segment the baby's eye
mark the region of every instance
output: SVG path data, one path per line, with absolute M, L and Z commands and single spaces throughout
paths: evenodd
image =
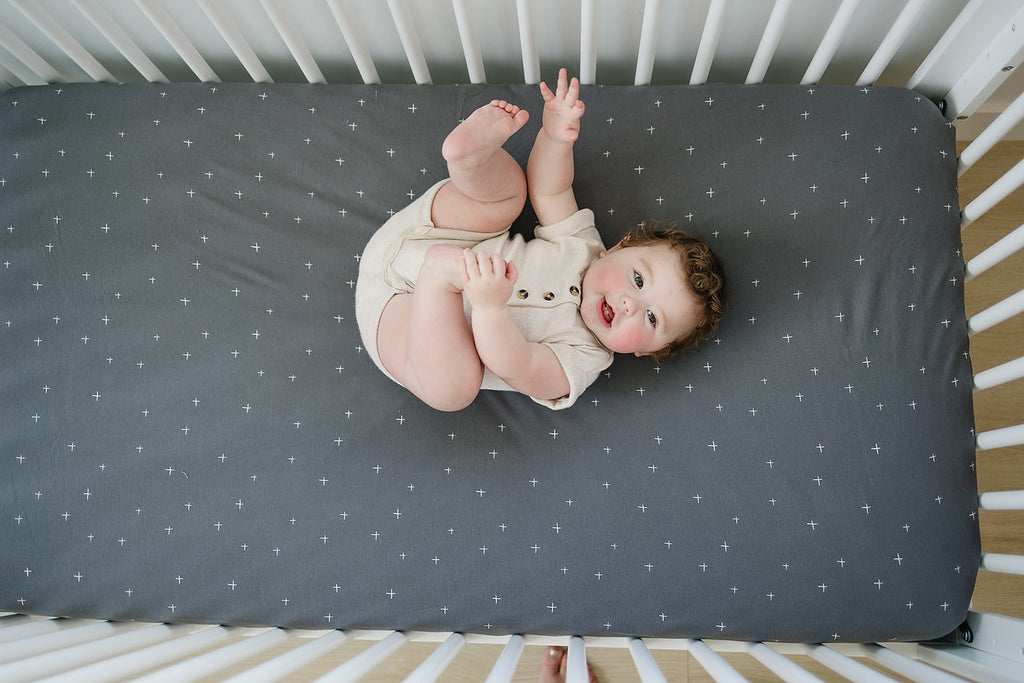
M 634 272 L 634 282 L 638 289 L 642 289 L 644 284 L 644 280 L 642 275 L 635 271 Z
M 649 311 L 647 311 L 647 317 L 648 321 L 652 326 L 656 326 L 657 324 L 657 319 L 653 312 Z

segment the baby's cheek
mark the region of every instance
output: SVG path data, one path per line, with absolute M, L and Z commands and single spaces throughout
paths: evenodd
M 621 353 L 632 353 L 643 348 L 647 339 L 646 331 L 640 326 L 636 325 L 631 325 L 628 327 L 620 328 L 616 341 Z

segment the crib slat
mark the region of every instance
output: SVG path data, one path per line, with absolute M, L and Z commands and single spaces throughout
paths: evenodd
M 322 84 L 326 83 L 323 75 L 304 40 L 287 13 L 280 5 L 278 0 L 260 0 L 262 6 L 309 83 Z
M 727 4 L 727 0 L 712 0 L 705 23 L 690 80 L 690 85 L 702 84 L 707 82 L 715 52 L 716 52 L 724 23 L 724 17 Z
M 15 618 L 20 615 L 13 617 L 5 617 L 4 628 L 0 630 L 0 643 L 5 643 L 14 640 L 31 637 L 55 631 L 66 627 L 70 620 L 60 619 L 29 620 L 26 616 L 26 620 L 20 623 L 11 622 L 8 624 L 7 619 Z
M 1024 510 L 1024 490 L 1009 491 L 986 492 L 979 495 L 979 505 L 982 509 L 991 510 Z
M 753 657 L 782 679 L 790 683 L 821 683 L 821 679 L 813 675 L 769 646 L 763 643 L 746 643 L 747 650 Z
M 403 683 L 432 683 L 440 678 L 444 670 L 466 642 L 466 637 L 459 633 L 452 633 L 441 645 L 408 676 L 404 679 Z
M 1020 357 L 1016 359 L 1002 364 L 976 374 L 974 378 L 974 390 L 982 390 L 1017 379 L 1024 378 L 1024 357 Z
M 585 649 L 585 644 L 582 638 L 578 636 L 570 637 L 566 658 L 566 683 L 587 683 L 589 679 Z
M 509 639 L 501 654 L 497 660 L 484 683 L 504 683 L 511 680 L 522 653 L 525 646 L 525 640 L 523 636 L 519 635 L 513 635 Z
M 871 659 L 900 675 L 915 681 L 927 681 L 931 683 L 962 683 L 962 679 L 951 675 L 941 670 L 877 644 L 863 644 L 860 649 Z
M 273 683 L 296 671 L 332 651 L 346 640 L 345 632 L 334 630 L 327 633 L 309 642 L 228 679 L 223 683 Z
M 958 175 L 962 175 L 970 168 L 997 143 L 1008 135 L 1013 128 L 1024 119 L 1024 93 L 1022 93 L 961 152 L 958 161 Z
M 356 680 L 385 660 L 391 653 L 405 642 L 406 637 L 402 632 L 394 631 L 369 648 L 323 676 L 317 679 L 315 683 L 345 683 Z
M 967 262 L 965 271 L 966 279 L 969 280 L 1009 257 L 1024 247 L 1024 224 L 1012 231 Z
M 596 83 L 597 52 L 596 47 L 596 0 L 583 0 L 581 5 L 580 52 L 580 71 L 579 80 L 581 84 L 590 85 Z
M 229 637 L 233 631 L 226 627 L 204 627 L 199 631 L 183 637 L 178 637 L 177 631 L 188 629 L 184 627 L 168 635 L 164 642 L 118 656 L 110 658 L 89 667 L 85 671 L 90 676 L 94 676 L 99 680 L 109 680 L 113 677 L 120 679 L 152 668 L 207 648 Z
M 822 664 L 843 676 L 858 683 L 880 683 L 893 681 L 893 679 L 882 674 L 851 658 L 846 656 L 827 646 L 819 644 L 806 646 L 806 653 Z
M 73 0 L 76 7 L 131 64 L 147 81 L 165 83 L 169 80 L 108 13 L 94 0 Z
M 1021 160 L 1009 171 L 988 187 L 964 208 L 961 213 L 961 228 L 965 228 L 1000 202 L 1024 184 L 1024 160 Z
M 777 49 L 792 6 L 792 0 L 776 0 L 775 4 L 766 26 L 745 81 L 746 84 L 754 84 L 762 82 Z
M 217 30 L 255 82 L 264 83 L 269 83 L 273 82 L 269 74 L 246 39 L 227 13 L 216 0 L 197 0 L 199 5 Z
M 59 622 L 57 630 L 6 643 L 0 647 L 0 662 L 9 662 L 46 653 L 102 638 L 116 633 L 121 627 L 105 621 L 82 624 L 78 622 Z M 0 669 L 0 680 L 6 680 L 2 673 Z
M 215 73 L 206 61 L 169 15 L 164 7 L 160 5 L 154 0 L 134 0 L 150 21 L 198 78 L 203 82 L 220 82 L 220 78 Z
M 631 638 L 628 645 L 634 664 L 641 679 L 642 683 L 669 683 L 657 665 L 649 650 L 641 638 Z
M 272 628 L 256 636 L 246 638 L 231 644 L 160 670 L 143 677 L 136 679 L 136 683 L 184 683 L 198 680 L 257 654 L 262 651 L 287 638 L 287 632 L 279 628 Z
M 537 84 L 541 81 L 539 61 L 539 53 L 536 46 L 533 19 L 530 0 L 516 0 L 516 8 L 518 23 L 525 84 Z
M 652 78 L 655 59 L 658 31 L 662 4 L 662 0 L 645 0 L 642 24 L 634 82 L 637 86 L 650 84 Z
M 944 96 L 947 103 L 945 114 L 948 118 L 972 115 L 1006 79 L 1013 70 L 1021 64 L 1024 59 L 1024 38 L 1018 29 L 1024 22 L 1024 7 L 1019 7 L 1016 13 L 1012 16 L 979 46 L 978 55 L 971 64 L 961 71 L 958 80 Z
M 459 32 L 470 80 L 473 83 L 486 83 L 485 70 L 478 40 L 476 36 L 465 0 L 452 0 L 453 7 Z
M 42 85 L 47 83 L 58 82 L 63 80 L 60 74 L 40 56 L 5 26 L 0 22 L 0 46 L 9 52 L 22 64 L 30 70 L 26 72 L 20 68 L 20 64 L 8 64 L 14 75 L 26 84 L 33 85 Z
M 913 28 L 931 0 L 909 0 L 892 25 L 882 42 L 858 79 L 856 85 L 869 85 L 876 82 L 897 52 Z
M 43 666 L 52 665 L 51 672 L 64 671 L 63 673 L 44 679 L 46 683 L 86 683 L 110 680 L 112 676 L 123 673 L 111 668 L 108 663 L 110 659 L 126 652 L 130 652 L 184 634 L 190 627 L 183 625 L 173 625 L 157 624 L 144 628 L 138 629 L 100 640 L 65 649 L 58 653 L 44 656 Z
M 982 553 L 981 560 L 981 567 L 989 571 L 1020 575 L 1024 575 L 1024 556 L 1018 555 L 987 553 Z
M 412 70 L 416 83 L 423 85 L 432 83 L 431 77 L 411 15 L 405 0 L 388 0 L 388 5 L 406 55 L 407 60 Z
M 967 6 L 962 9 L 955 20 L 947 29 L 943 35 L 933 47 L 929 54 L 911 77 L 906 86 L 910 89 L 915 89 L 931 76 L 931 72 L 949 48 L 955 44 L 960 34 L 976 13 L 988 0 L 970 0 Z
M 1024 289 L 969 318 L 968 323 L 968 332 L 973 335 L 985 330 L 1018 314 L 1024 312 Z
M 104 81 L 113 82 L 117 80 L 76 40 L 49 14 L 37 5 L 28 3 L 23 0 L 9 0 L 20 11 L 59 48 L 64 52 L 95 81 Z
M 716 652 L 702 640 L 682 639 L 690 653 L 713 679 L 719 683 L 739 683 L 747 680 L 732 667 Z
M 979 450 L 987 450 L 1020 445 L 1024 445 L 1024 424 L 981 432 L 976 436 L 976 448 Z
M 821 78 L 835 54 L 847 30 L 857 8 L 861 0 L 843 0 L 818 48 L 801 80 L 801 84 L 810 84 L 817 83 Z
M 351 20 L 342 4 L 342 0 L 328 0 L 328 5 L 336 21 L 363 80 L 365 84 L 377 84 L 381 82 L 370 53 L 361 34 Z

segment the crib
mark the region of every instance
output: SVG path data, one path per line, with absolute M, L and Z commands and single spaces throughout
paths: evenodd
M 0 82 L 4 88 L 76 82 L 414 83 L 422 86 L 461 83 L 539 83 L 556 65 L 569 64 L 587 85 L 743 83 L 903 85 L 943 104 L 943 114 L 969 142 L 959 153 L 959 174 L 965 174 L 1024 120 L 1024 86 L 1016 73 L 1024 57 L 1024 9 L 1014 0 L 838 0 L 817 3 L 810 0 L 585 0 L 577 1 L 503 0 L 259 0 L 134 0 L 1 0 L 0 5 Z M 53 618 L 13 612 L 0 618 L 0 678 L 7 680 L 158 680 L 485 680 L 532 680 L 540 646 L 568 646 L 568 681 L 585 681 L 588 658 L 605 680 L 770 680 L 917 680 L 1019 681 L 1024 670 L 1024 620 L 990 611 L 971 611 L 963 625 L 943 641 L 845 644 L 759 642 L 690 638 L 465 633 L 378 629 L 323 630 Z M 985 392 L 995 387 L 1016 420 L 1020 418 L 1024 358 L 1011 358 L 974 375 L 977 464 L 980 475 L 997 459 L 1007 485 L 1018 488 L 1024 425 L 1005 426 L 983 414 Z M 1023 161 L 967 202 L 959 217 L 966 235 L 984 225 L 1006 234 L 966 263 L 966 280 L 995 268 L 987 278 L 1017 287 L 1024 233 L 1019 216 L 994 215 L 998 206 L 1024 184 Z M 968 329 L 979 345 L 997 324 L 1005 334 L 989 344 L 1008 344 L 1018 356 L 1024 290 L 969 316 Z M 994 592 L 1019 593 L 1024 556 L 983 551 L 980 568 Z M 983 519 L 1006 519 L 1024 508 L 1024 490 L 988 490 L 978 496 Z M 999 546 L 1022 550 L 1020 536 Z

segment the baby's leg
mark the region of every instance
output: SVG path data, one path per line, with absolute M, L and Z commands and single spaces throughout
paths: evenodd
M 448 245 L 434 245 L 428 251 L 412 294 L 395 294 L 384 309 L 378 327 L 378 353 L 385 368 L 405 387 L 424 402 L 438 410 L 450 411 L 459 410 L 469 405 L 479 391 L 483 376 L 483 366 L 477 353 L 472 332 L 464 313 L 462 293 L 457 269 L 461 263 L 462 250 Z
M 447 162 L 451 182 L 443 186 L 434 198 L 431 217 L 435 227 L 498 233 L 513 222 L 522 210 L 527 194 L 525 176 L 517 161 L 502 148 L 503 143 L 527 122 L 529 114 L 517 106 L 504 101 L 495 100 L 474 112 L 448 135 L 442 146 L 442 154 Z

